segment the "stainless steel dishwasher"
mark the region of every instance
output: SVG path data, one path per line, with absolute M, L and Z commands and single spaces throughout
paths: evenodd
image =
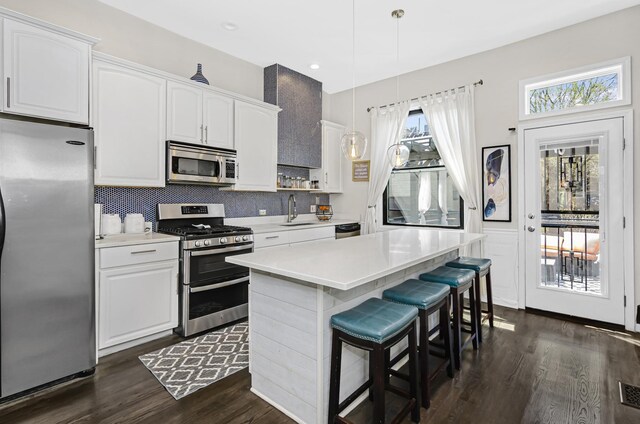
M 358 236 L 361 234 L 361 228 L 359 223 L 352 223 L 348 224 L 335 225 L 335 229 L 336 235 L 336 239 Z

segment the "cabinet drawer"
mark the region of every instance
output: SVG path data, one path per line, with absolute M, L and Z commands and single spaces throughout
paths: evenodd
M 331 238 L 335 238 L 335 226 L 325 226 L 327 227 L 314 228 L 299 230 L 291 231 L 290 239 L 290 243 L 296 243 L 315 240 Z
M 282 231 L 284 232 L 274 232 L 270 233 L 254 234 L 254 245 L 255 249 L 273 246 L 284 245 L 289 244 L 289 232 Z
M 178 258 L 178 242 L 167 242 L 163 243 L 156 243 L 107 248 L 100 249 L 100 268 L 103 269 L 122 266 L 169 260 Z

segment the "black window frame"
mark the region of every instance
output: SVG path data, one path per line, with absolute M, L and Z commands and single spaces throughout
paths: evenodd
M 392 223 L 388 222 L 388 197 L 389 181 L 387 184 L 383 194 L 383 225 L 400 226 L 408 227 L 429 228 L 449 229 L 458 230 L 464 230 L 464 201 L 460 195 L 460 226 L 426 225 L 407 223 Z M 446 165 L 439 165 L 435 166 L 424 166 L 418 167 L 400 168 L 404 171 L 431 169 L 446 169 Z M 409 115 L 423 113 L 421 109 L 418 109 L 410 111 Z

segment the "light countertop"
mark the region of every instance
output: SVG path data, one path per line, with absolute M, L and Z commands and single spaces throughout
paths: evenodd
M 249 267 L 253 269 L 342 290 L 347 290 L 423 262 L 485 238 L 483 234 L 466 233 L 428 229 L 402 228 L 393 231 L 388 231 L 351 238 L 322 240 L 293 246 L 284 246 L 261 250 L 248 254 L 225 258 L 228 262 Z
M 106 238 L 95 241 L 95 249 L 133 245 L 179 241 L 181 237 L 153 232 L 150 233 L 138 234 L 129 234 L 125 233 L 105 236 Z
M 357 223 L 357 220 L 353 220 L 333 219 L 329 221 L 320 221 L 316 219 L 313 221 L 302 221 L 294 220 L 293 223 L 311 222 L 309 224 L 303 225 L 282 225 L 287 223 L 285 222 L 257 224 L 247 224 L 247 226 L 251 228 L 255 234 L 275 232 L 300 230 L 314 228 L 333 226 L 344 224 Z

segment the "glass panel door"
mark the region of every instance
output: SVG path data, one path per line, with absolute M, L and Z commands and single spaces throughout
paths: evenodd
M 618 118 L 525 130 L 525 180 L 521 186 L 525 191 L 525 230 L 526 237 L 525 302 L 527 307 L 619 324 L 624 323 L 623 228 L 623 178 L 622 119 Z

